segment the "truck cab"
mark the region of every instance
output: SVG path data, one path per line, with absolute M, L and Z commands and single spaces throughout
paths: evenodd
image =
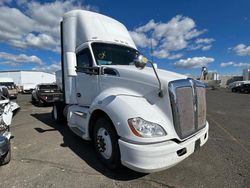
M 201 82 L 187 78 L 186 76 L 149 66 L 145 66 L 149 61 L 139 53 L 125 26 L 119 22 L 109 17 L 97 13 L 80 10 L 74 10 L 65 14 L 61 23 L 62 71 L 60 75 L 56 80 L 61 85 L 64 96 L 63 102 L 53 103 L 52 117 L 59 123 L 66 116 L 67 124 L 74 133 L 86 140 L 92 140 L 99 159 L 109 168 L 113 169 L 123 165 L 136 171 L 148 173 L 170 168 L 186 158 L 198 148 L 204 145 L 208 138 L 208 123 L 206 119 L 206 109 L 205 86 Z

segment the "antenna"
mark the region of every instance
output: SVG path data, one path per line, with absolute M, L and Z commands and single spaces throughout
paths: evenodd
M 155 62 L 153 60 L 153 51 L 152 38 L 151 38 L 150 42 L 151 46 L 151 50 L 150 48 L 151 54 L 150 52 L 151 58 L 151 62 Z

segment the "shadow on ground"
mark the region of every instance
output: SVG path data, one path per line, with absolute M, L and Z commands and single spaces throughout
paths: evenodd
M 49 107 L 53 106 L 53 103 L 44 103 L 40 104 L 37 102 L 29 101 L 30 104 L 36 107 Z
M 101 164 L 96 155 L 91 141 L 84 141 L 84 140 L 77 136 L 70 130 L 66 124 L 67 123 L 58 124 L 53 121 L 50 113 L 42 113 L 40 114 L 31 114 L 31 116 L 51 127 L 52 128 L 46 129 L 45 129 L 38 127 L 34 128 L 37 132 L 42 134 L 42 133 L 50 131 L 59 131 L 60 133 L 63 137 L 63 143 L 59 146 L 63 147 L 67 147 L 69 148 L 82 159 L 91 167 L 98 171 L 107 177 L 116 180 L 126 181 L 136 179 L 145 176 L 146 174 L 139 173 L 131 170 L 127 168 L 123 167 L 120 169 L 113 171 L 110 170 Z

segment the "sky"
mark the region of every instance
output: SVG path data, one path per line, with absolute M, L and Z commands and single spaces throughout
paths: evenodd
M 200 75 L 201 66 L 207 66 L 209 71 L 215 71 L 223 75 L 242 74 L 242 69 L 250 66 L 250 0 L 222 0 L 218 1 L 212 0 L 157 0 L 151 1 L 133 0 L 89 0 L 81 1 L 71 0 L 67 1 L 7 0 L 0 0 L 0 70 L 36 70 L 49 72 L 53 72 L 60 69 L 60 31 L 59 24 L 63 14 L 69 10 L 78 9 L 83 9 L 97 12 L 111 17 L 119 21 L 125 25 L 129 31 L 139 51 L 159 65 L 158 68 L 164 69 L 184 74 Z

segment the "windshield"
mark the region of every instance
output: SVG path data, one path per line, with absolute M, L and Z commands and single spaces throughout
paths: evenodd
M 118 45 L 102 43 L 93 43 L 92 46 L 93 51 L 97 65 L 129 65 L 134 64 L 133 62 L 135 57 L 138 52 L 134 49 L 127 47 Z
M 14 89 L 15 89 L 15 86 L 13 82 L 0 82 L 0 85 L 6 86 L 9 90 Z

